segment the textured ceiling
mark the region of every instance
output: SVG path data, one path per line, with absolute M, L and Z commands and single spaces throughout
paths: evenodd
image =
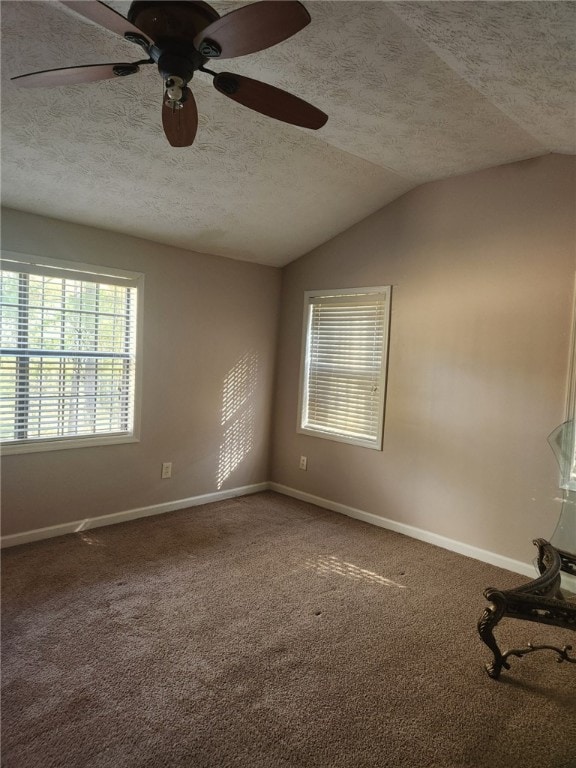
M 288 263 L 423 182 L 551 152 L 576 153 L 576 96 L 574 74 L 576 39 L 576 2 L 493 2 L 452 0 L 448 2 L 305 2 L 313 22 L 293 38 L 265 51 L 212 65 L 215 70 L 238 72 L 294 92 L 329 114 L 328 124 L 318 131 L 307 131 L 264 117 L 233 102 L 213 89 L 209 77 L 198 72 L 192 83 L 201 118 L 195 145 L 177 150 L 169 146 L 161 129 L 162 82 L 154 66 L 144 67 L 139 74 L 125 79 L 51 89 L 18 89 L 8 78 L 41 69 L 143 58 L 140 48 L 82 18 L 58 2 L 2 1 L 2 198 L 5 206 L 122 232 L 199 251 L 278 266 Z M 213 2 L 221 15 L 245 3 Z M 129 2 L 108 2 L 116 10 L 127 16 Z

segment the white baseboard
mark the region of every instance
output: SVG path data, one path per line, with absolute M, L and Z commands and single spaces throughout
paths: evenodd
M 156 515 L 222 500 L 260 492 L 269 489 L 269 483 L 265 482 L 232 489 L 210 493 L 192 497 L 124 511 L 116 513 L 56 525 L 5 536 L 0 539 L 0 547 L 4 548 L 18 545 L 71 533 L 75 533 L 95 528 L 119 523 L 144 517 Z
M 0 547 L 3 548 L 119 523 L 144 517 L 156 515 L 231 498 L 271 490 L 348 516 L 434 545 L 531 578 L 537 574 L 533 563 L 525 563 L 409 525 L 395 521 L 273 482 L 264 482 L 256 484 L 220 491 L 101 516 L 18 533 L 0 538 Z M 571 592 L 576 593 L 576 579 L 563 573 L 563 578 Z
M 269 489 L 313 504 L 383 528 L 397 532 L 405 535 L 507 570 L 533 578 L 537 575 L 534 565 L 530 563 L 526 563 L 479 548 L 409 525 L 378 516 L 367 512 L 303 492 L 271 481 Z

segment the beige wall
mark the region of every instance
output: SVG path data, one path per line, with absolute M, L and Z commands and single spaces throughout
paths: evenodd
M 54 451 L 3 457 L 2 510 L 4 535 L 127 510 L 266 481 L 269 475 L 269 432 L 280 279 L 280 270 L 189 252 L 95 229 L 7 210 L 3 212 L 2 246 L 8 250 L 116 267 L 145 273 L 143 383 L 141 442 L 133 444 Z M 173 461 L 173 479 L 160 480 L 161 462 Z
M 575 159 L 552 155 L 419 187 L 284 270 L 274 416 L 270 419 L 279 295 L 280 270 L 185 251 L 104 231 L 7 210 L 3 214 L 4 249 L 141 271 L 146 274 L 142 430 L 140 443 L 3 457 L 2 508 L 4 535 L 191 497 L 268 480 L 526 562 L 533 556 L 531 538 L 551 535 L 558 515 L 555 461 L 544 438 L 563 419 L 574 270 Z M 296 434 L 304 289 L 393 284 L 390 360 L 383 451 L 379 452 Z M 222 423 L 227 404 L 248 394 L 246 401 Z M 160 480 L 162 461 L 174 462 L 173 480 Z M 299 455 L 308 455 L 308 472 L 298 470 Z M 249 392 L 239 391 L 236 381 L 250 381 Z M 269 467 L 271 421 L 274 427 L 272 463 Z
M 552 155 L 422 186 L 284 269 L 271 479 L 286 486 L 526 562 L 533 557 L 532 537 L 551 535 L 559 513 L 556 497 L 557 468 L 545 437 L 563 420 L 575 260 L 574 244 L 575 158 Z M 393 284 L 389 374 L 383 452 L 379 452 L 296 433 L 304 290 L 342 288 Z M 298 470 L 299 455 L 308 456 L 308 472 Z

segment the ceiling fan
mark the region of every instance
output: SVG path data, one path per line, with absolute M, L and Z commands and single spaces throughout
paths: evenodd
M 196 71 L 212 76 L 214 88 L 229 98 L 267 116 L 305 128 L 318 129 L 327 122 L 327 115 L 307 102 L 285 91 L 260 81 L 227 72 L 214 72 L 204 66 L 209 60 L 232 58 L 256 52 L 275 45 L 297 33 L 311 21 L 309 13 L 300 2 L 289 0 L 275 1 L 264 0 L 237 9 L 221 17 L 209 4 L 196 0 L 138 0 L 132 1 L 127 19 L 99 0 L 62 0 L 62 4 L 142 48 L 148 58 L 134 62 L 78 66 L 40 71 L 11 78 L 21 87 L 51 87 L 84 83 L 136 74 L 141 65 L 156 64 L 165 86 L 162 108 L 162 122 L 165 135 L 172 147 L 192 146 L 198 126 L 197 106 L 189 85 Z

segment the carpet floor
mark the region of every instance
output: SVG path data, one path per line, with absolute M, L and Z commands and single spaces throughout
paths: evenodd
M 543 651 L 515 660 L 499 681 L 492 681 L 483 669 L 491 654 L 476 635 L 476 623 L 486 604 L 482 594 L 487 585 L 510 589 L 526 579 L 494 567 L 275 493 L 268 492 L 25 545 L 3 551 L 2 767 L 17 768 L 576 768 L 576 665 L 555 662 L 554 653 Z M 503 648 L 524 646 L 528 641 L 558 645 L 574 643 L 574 632 L 505 619 L 495 632 Z

